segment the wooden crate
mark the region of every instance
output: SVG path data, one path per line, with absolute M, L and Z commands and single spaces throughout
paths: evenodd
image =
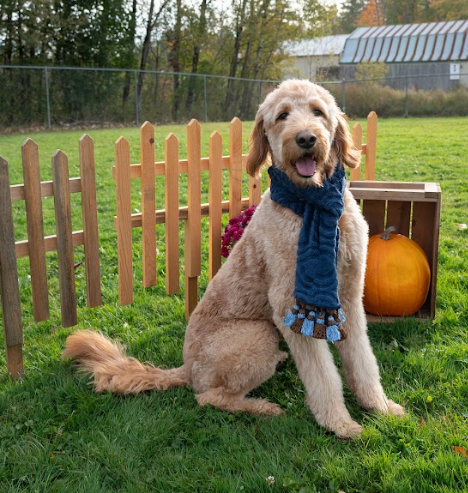
M 386 227 L 395 226 L 398 233 L 405 235 L 418 243 L 423 249 L 426 254 L 431 270 L 431 282 L 429 291 L 426 301 L 420 310 L 415 316 L 422 318 L 433 318 L 435 314 L 440 217 L 441 203 L 441 189 L 437 183 L 422 183 L 363 181 L 351 181 L 349 187 L 355 199 L 361 203 L 363 214 L 369 224 L 369 236 L 383 232 Z M 396 317 L 387 317 L 368 315 L 368 321 L 394 321 Z

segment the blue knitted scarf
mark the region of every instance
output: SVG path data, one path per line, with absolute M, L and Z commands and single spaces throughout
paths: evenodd
M 343 328 L 344 317 L 338 296 L 337 259 L 340 233 L 338 223 L 344 209 L 344 195 L 346 184 L 346 178 L 343 166 L 339 162 L 330 180 L 324 180 L 322 187 L 299 187 L 289 180 L 286 174 L 273 165 L 268 170 L 271 180 L 270 194 L 272 200 L 289 209 L 303 218 L 298 244 L 295 284 L 295 293 L 296 303 L 284 318 L 284 324 L 296 332 L 308 336 L 333 342 L 344 339 L 346 335 Z

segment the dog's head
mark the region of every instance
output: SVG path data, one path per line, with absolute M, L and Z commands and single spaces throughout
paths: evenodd
M 250 149 L 246 170 L 252 176 L 256 176 L 269 155 L 276 166 L 284 172 L 297 186 L 321 185 L 323 179 L 331 175 L 338 161 L 352 168 L 359 166 L 361 153 L 354 147 L 348 126 L 332 95 L 322 87 L 305 80 L 287 80 L 279 85 L 274 91 L 269 94 L 259 108 L 251 136 Z

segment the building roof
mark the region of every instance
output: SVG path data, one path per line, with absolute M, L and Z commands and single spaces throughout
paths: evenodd
M 370 27 L 359 27 L 348 36 L 339 64 L 354 64 L 362 62 L 384 62 L 388 63 L 411 62 L 456 61 L 468 60 L 468 20 L 454 21 Z
M 295 42 L 287 43 L 284 49 L 293 57 L 303 57 L 318 56 L 335 55 L 340 56 L 342 52 L 349 34 L 345 34 L 343 35 L 336 35 L 328 36 Z

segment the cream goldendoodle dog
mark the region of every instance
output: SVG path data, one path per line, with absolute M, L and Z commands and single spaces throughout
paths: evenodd
M 94 331 L 78 331 L 68 338 L 64 355 L 78 361 L 83 369 L 93 373 L 96 391 L 106 390 L 123 394 L 190 384 L 194 388 L 199 405 L 210 404 L 231 412 L 240 411 L 264 415 L 279 415 L 282 411 L 278 405 L 264 400 L 245 397 L 249 392 L 274 374 L 277 364 L 288 356 L 277 347 L 281 333 L 289 347 L 307 393 L 307 402 L 318 423 L 343 438 L 360 435 L 361 426 L 353 421 L 344 403 L 341 380 L 327 341 L 307 336 L 285 325 L 285 314 L 297 314 L 305 305 L 295 306 L 295 289 L 299 239 L 304 218 L 292 211 L 296 206 L 282 206 L 267 190 L 250 224 L 222 268 L 213 279 L 189 320 L 183 352 L 184 363 L 180 368 L 167 370 L 146 365 L 126 356 L 120 347 Z M 348 127 L 332 96 L 324 89 L 307 81 L 291 80 L 283 83 L 266 98 L 257 113 L 247 165 L 248 174 L 256 175 L 269 156 L 280 176 L 299 191 L 322 190 L 342 171 L 341 163 L 350 167 L 358 167 L 360 155 L 353 147 Z M 361 406 L 386 414 L 403 415 L 403 408 L 386 397 L 380 383 L 378 367 L 367 336 L 365 315 L 362 302 L 368 228 L 352 195 L 343 189 L 344 210 L 339 221 L 339 246 L 336 269 L 339 300 L 346 319 L 343 326 L 336 310 L 330 319 L 341 334 L 334 337 L 346 380 Z M 315 251 L 308 251 L 306 260 L 314 259 Z M 307 305 L 306 316 L 311 308 Z

